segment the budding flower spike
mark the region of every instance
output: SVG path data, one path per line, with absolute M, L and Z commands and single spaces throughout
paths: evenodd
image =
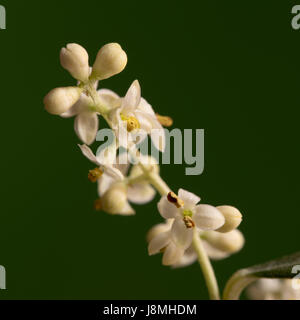
M 104 211 L 112 215 L 130 216 L 136 214 L 132 204 L 143 205 L 153 200 L 158 192 L 161 197 L 157 205 L 158 211 L 165 221 L 151 228 L 147 235 L 148 249 L 149 255 L 163 253 L 162 264 L 173 268 L 186 267 L 198 260 L 202 270 L 210 298 L 218 300 L 220 296 L 216 278 L 210 260 L 218 260 L 227 258 L 241 250 L 245 242 L 242 232 L 237 229 L 242 221 L 242 213 L 236 208 L 228 205 L 216 206 L 200 203 L 200 196 L 180 188 L 178 194 L 174 193 L 161 176 L 158 162 L 150 155 L 143 154 L 138 145 L 149 135 L 157 150 L 164 152 L 166 147 L 165 127 L 173 126 L 173 118 L 156 113 L 151 105 L 142 97 L 140 84 L 138 80 L 133 81 L 125 95 L 120 96 L 112 90 L 98 87 L 100 82 L 122 72 L 127 64 L 127 54 L 118 43 L 109 43 L 101 47 L 93 64 L 90 68 L 88 51 L 79 44 L 70 43 L 60 50 L 60 64 L 76 81 L 78 85 L 56 88 L 50 91 L 44 98 L 45 109 L 51 114 L 66 118 L 75 117 L 74 126 L 75 133 L 83 144 L 79 146 L 82 154 L 96 166 L 88 171 L 87 177 L 91 182 L 96 184 L 99 198 L 94 201 L 94 208 L 98 211 Z M 113 133 L 114 139 L 109 146 L 102 144 L 95 155 L 90 146 L 96 139 L 99 128 L 99 117 L 106 123 Z M 278 297 L 278 289 L 285 297 L 296 298 L 296 294 L 288 289 L 288 282 L 277 282 L 276 294 L 267 290 L 264 298 Z M 226 292 L 232 293 L 230 287 Z

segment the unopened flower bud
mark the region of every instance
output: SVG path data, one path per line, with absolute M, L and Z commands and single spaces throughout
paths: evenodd
M 121 72 L 125 67 L 127 63 L 127 55 L 122 49 L 120 45 L 116 43 L 110 43 L 103 46 L 99 51 L 94 64 L 91 78 L 95 79 L 100 80 L 106 79 Z
M 222 227 L 217 230 L 219 232 L 225 233 L 235 229 L 239 226 L 242 220 L 242 215 L 239 210 L 234 207 L 225 205 L 221 206 L 218 206 L 217 208 L 223 215 L 225 219 L 225 223 Z
M 223 233 L 211 231 L 205 232 L 202 236 L 204 240 L 208 242 L 211 246 L 225 253 L 227 253 L 231 254 L 236 252 L 240 250 L 243 246 L 245 241 L 243 235 L 239 230 L 235 229 L 231 231 L 226 233 Z
M 82 81 L 87 81 L 89 77 L 90 72 L 89 63 L 89 57 L 87 51 L 81 46 L 77 44 L 73 43 L 67 45 L 66 48 L 62 48 L 60 54 L 60 61 L 62 66 L 76 79 Z
M 121 183 L 117 183 L 114 185 L 105 192 L 101 199 L 102 209 L 106 212 L 112 214 L 123 214 L 125 208 L 127 203 L 127 199 L 126 186 Z
M 58 88 L 54 89 L 48 93 L 44 99 L 44 102 L 45 108 L 50 114 L 59 115 L 69 110 L 79 99 L 82 91 L 80 88 L 76 87 L 60 87 L 62 88 Z

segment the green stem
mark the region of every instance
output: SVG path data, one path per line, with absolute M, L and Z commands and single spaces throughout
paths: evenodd
M 219 290 L 217 282 L 214 271 L 211 264 L 201 240 L 197 231 L 195 227 L 194 231 L 193 240 L 193 245 L 198 257 L 198 261 L 202 269 L 203 274 L 205 279 L 209 294 L 211 300 L 220 300 Z

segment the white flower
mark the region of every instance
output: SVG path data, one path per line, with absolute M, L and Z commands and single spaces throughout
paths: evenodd
M 87 51 L 81 46 L 75 43 L 67 44 L 66 48 L 62 48 L 60 54 L 60 60 L 62 67 L 68 70 L 73 77 L 78 80 L 85 82 L 88 80 L 90 74 L 89 61 L 89 57 Z
M 77 135 L 82 142 L 88 145 L 92 144 L 96 137 L 99 127 L 98 112 L 93 110 L 93 100 L 84 93 L 82 93 L 80 99 L 66 112 L 59 115 L 65 118 L 75 116 L 74 128 Z M 106 89 L 101 89 L 97 91 L 99 99 L 103 104 L 109 108 L 114 108 L 120 104 L 120 98 L 117 94 L 110 90 Z M 94 85 L 97 86 L 97 83 Z
M 197 205 L 200 200 L 200 198 L 194 194 L 182 189 L 179 189 L 178 196 L 171 192 L 166 196 L 162 197 L 158 205 L 158 209 L 163 218 L 168 219 L 174 218 L 175 220 L 173 224 L 171 232 L 174 238 L 182 242 L 183 246 L 187 248 L 192 243 L 193 226 L 201 230 L 215 230 L 221 227 L 225 221 L 224 217 L 218 209 L 210 205 L 204 204 Z
M 146 100 L 141 97 L 141 89 L 138 81 L 135 80 L 122 100 L 121 106 L 112 111 L 110 115 L 110 118 L 112 122 L 112 126 L 116 133 L 120 145 L 126 148 L 135 143 L 140 143 L 145 138 L 147 134 L 151 134 L 152 141 L 157 149 L 163 151 L 165 147 L 165 134 L 162 126 L 157 119 L 155 114 L 150 104 Z M 137 136 L 139 140 L 137 142 Z
M 261 279 L 252 285 L 247 289 L 247 294 L 250 299 L 255 300 L 300 300 L 300 289 L 294 289 L 292 285 L 294 280 L 288 279 Z
M 91 149 L 86 145 L 78 145 L 80 148 L 84 156 L 99 167 L 102 172 L 117 180 L 121 180 L 123 179 L 123 175 L 122 174 L 117 168 L 113 167 L 113 163 L 116 156 L 116 147 L 113 143 L 110 147 L 105 150 L 106 151 L 106 155 L 104 158 L 102 153 L 97 156 L 95 156 Z
M 171 234 L 172 226 L 174 222 L 174 219 L 170 219 L 163 223 L 154 226 L 148 233 L 147 238 L 149 245 L 148 250 L 150 255 L 158 253 L 162 250 L 165 252 L 166 247 L 171 243 L 172 243 L 171 249 L 175 252 L 172 255 L 163 257 L 163 265 L 170 265 L 175 268 L 187 266 L 194 263 L 197 259 L 197 255 L 192 244 L 184 250 L 181 244 L 175 241 Z M 242 247 L 244 243 L 244 238 L 242 234 L 239 230 L 233 230 L 227 233 L 220 233 L 216 231 L 199 231 L 199 236 L 202 240 L 203 245 L 208 255 L 211 259 L 218 260 L 226 258 L 232 254 L 238 252 Z
M 144 204 L 151 201 L 154 197 L 156 193 L 155 189 L 150 184 L 143 176 L 143 172 L 139 166 L 134 164 L 127 178 L 130 164 L 127 153 L 123 153 L 117 157 L 113 167 L 123 174 L 122 182 L 108 174 L 104 173 L 98 180 L 98 193 L 100 198 L 107 202 L 107 195 L 111 195 L 114 189 L 119 192 L 123 192 L 122 199 L 126 198 L 126 202 L 123 200 L 123 205 L 119 204 L 118 211 L 114 207 L 114 212 L 109 213 L 127 215 L 135 213 L 134 209 L 130 206 L 129 202 L 137 204 Z M 141 156 L 140 160 L 150 169 L 158 172 L 159 168 L 156 161 L 151 156 Z M 117 196 L 113 201 L 118 201 Z M 131 184 L 130 180 L 134 181 Z

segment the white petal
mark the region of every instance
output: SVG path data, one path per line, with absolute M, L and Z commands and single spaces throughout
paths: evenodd
M 127 192 L 128 200 L 131 202 L 138 204 L 144 204 L 149 202 L 152 201 L 156 194 L 156 192 L 154 188 L 149 184 L 145 183 L 136 183 L 132 185 L 129 185 Z
M 180 212 L 177 207 L 173 204 L 169 202 L 166 196 L 162 197 L 158 204 L 158 209 L 162 217 L 166 219 L 175 218 L 178 214 L 179 216 Z
M 121 215 L 133 215 L 135 214 L 135 210 L 131 207 L 129 203 L 127 202 L 124 206 L 122 210 L 118 213 Z
M 214 207 L 210 205 L 205 204 L 201 204 L 201 205 L 196 206 L 194 216 L 193 214 L 193 219 L 196 225 L 199 229 L 206 230 L 215 230 L 219 228 L 225 223 L 225 219 L 224 217 L 219 210 Z
M 116 141 L 116 139 L 114 139 L 112 143 L 108 146 L 101 150 L 101 146 L 99 147 L 99 151 L 97 151 L 97 158 L 98 162 L 104 165 L 112 166 L 115 162 L 117 150 Z
M 124 176 L 126 176 L 128 172 L 128 170 L 130 166 L 130 158 L 127 152 L 121 152 L 117 157 L 115 163 L 115 167 L 121 171 Z
M 121 104 L 121 99 L 116 93 L 111 90 L 107 89 L 99 89 L 98 92 L 100 98 L 104 103 L 105 105 L 110 107 L 111 108 L 115 108 L 120 106 Z
M 172 223 L 171 224 L 171 220 L 169 220 L 164 223 L 161 223 L 154 226 L 148 231 L 147 236 L 147 242 L 150 243 L 152 239 L 154 239 L 157 235 L 170 231 Z
M 169 244 L 170 240 L 170 233 L 168 232 L 163 232 L 165 233 L 161 233 L 154 237 L 150 242 L 148 246 L 148 251 L 149 255 L 152 255 L 160 252 L 160 250 L 164 248 Z
M 213 247 L 208 243 L 205 241 L 203 241 L 203 245 L 206 252 L 211 259 L 215 260 L 219 260 L 224 259 L 230 256 L 226 253 Z
M 78 143 L 78 145 L 80 148 L 84 156 L 92 162 L 99 166 L 101 165 L 98 161 L 96 157 L 92 151 L 88 146 L 84 144 L 85 145 L 79 145 Z
M 122 106 L 121 109 L 122 109 L 126 112 L 124 113 L 130 112 L 136 109 L 138 106 L 140 102 L 141 98 L 141 89 L 138 81 L 136 80 L 135 80 L 130 87 L 125 96 L 122 102 Z
M 178 246 L 184 248 L 182 249 L 186 249 L 191 245 L 193 236 L 193 228 L 187 228 L 183 221 L 183 217 L 177 217 L 174 221 L 172 226 L 171 233 L 172 239 L 174 243 Z
M 179 189 L 178 193 L 178 197 L 182 200 L 184 201 L 184 208 L 186 209 L 190 209 L 194 208 L 199 201 L 200 201 L 200 197 L 199 197 L 196 195 L 183 189 Z
M 75 127 L 75 131 L 80 139 L 86 144 L 89 145 L 94 142 L 95 139 L 97 134 L 98 128 L 99 123 L 97 114 L 95 112 L 87 111 L 86 112 L 82 112 L 78 114 L 75 120 L 74 127 Z
M 138 119 L 141 129 L 145 131 L 149 134 L 151 131 L 153 126 L 152 123 L 152 119 L 153 117 L 147 113 L 139 111 L 136 111 L 135 114 L 137 119 Z
M 143 98 L 141 98 L 139 106 L 138 105 L 138 110 L 149 113 L 150 115 L 155 116 L 155 114 L 151 105 Z
M 99 197 L 103 196 L 103 195 L 110 187 L 115 181 L 116 183 L 116 179 L 105 173 L 104 173 L 98 181 L 98 193 Z
M 163 262 L 162 260 L 163 265 L 172 265 L 178 262 L 182 257 L 184 253 L 184 249 L 180 247 L 178 247 L 172 242 L 170 242 L 165 251 L 163 255 Z
M 102 168 L 104 171 L 106 173 L 114 179 L 116 180 L 120 180 L 120 181 L 124 179 L 124 177 L 122 173 L 118 169 L 113 167 L 114 166 L 103 165 Z
M 193 247 L 194 246 L 190 246 L 185 252 L 181 259 L 178 262 L 171 266 L 174 268 L 180 268 L 188 266 L 194 263 L 197 259 L 197 255 Z
M 112 128 L 116 131 L 115 132 L 118 143 L 118 145 L 123 147 L 126 149 L 128 148 L 129 144 L 130 136 L 127 131 L 127 127 L 125 123 L 121 120 L 118 123 L 118 125 Z

